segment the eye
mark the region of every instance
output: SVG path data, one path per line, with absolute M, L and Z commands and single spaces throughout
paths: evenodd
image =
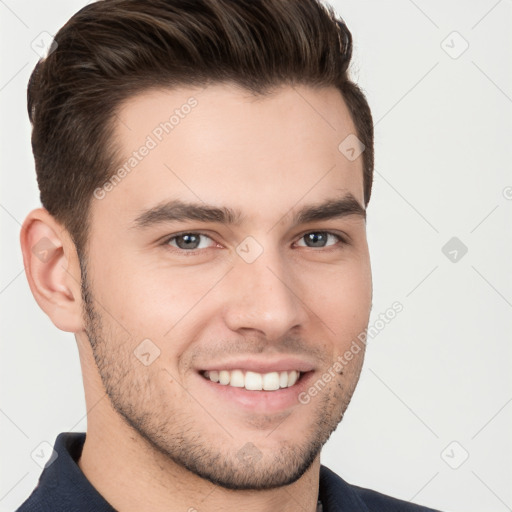
M 202 233 L 192 232 L 187 232 L 174 235 L 168 238 L 164 241 L 164 245 L 169 245 L 178 249 L 187 251 L 191 251 L 199 249 L 205 249 L 209 247 L 207 244 L 203 243 L 201 239 L 207 239 L 213 241 L 210 237 Z
M 175 250 L 179 253 L 188 253 L 191 255 L 214 246 L 215 242 L 211 237 L 203 233 L 197 232 L 183 232 L 167 237 L 162 243 L 163 246 Z M 305 246 L 297 242 L 297 245 L 312 248 L 324 248 L 338 245 L 337 242 L 341 242 L 341 246 L 348 242 L 340 235 L 331 232 L 323 231 L 313 231 L 300 236 L 299 241 L 305 240 Z M 330 240 L 334 240 L 334 243 L 326 243 Z M 208 244 L 208 241 L 213 242 L 214 244 Z
M 303 235 L 299 240 L 305 240 L 306 244 L 306 247 L 315 248 L 321 248 L 336 245 L 336 243 L 327 245 L 326 244 L 329 238 L 330 237 L 342 242 L 345 243 L 345 240 L 341 236 L 334 233 L 323 231 L 315 231 Z

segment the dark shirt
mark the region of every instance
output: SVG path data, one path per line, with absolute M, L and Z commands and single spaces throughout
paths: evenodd
M 117 512 L 114 508 L 105 500 L 86 478 L 77 463 L 81 454 L 86 435 L 85 433 L 63 432 L 58 435 L 53 449 L 57 452 L 57 458 L 48 462 L 42 472 L 38 484 L 26 501 L 15 512 Z M 439 512 L 434 510 L 390 497 L 374 491 L 349 484 L 325 466 L 321 465 L 320 472 L 319 497 L 321 504 L 317 509 L 323 512 Z

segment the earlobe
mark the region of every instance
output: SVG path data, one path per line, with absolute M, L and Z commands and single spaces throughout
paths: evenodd
M 23 223 L 20 234 L 20 240 L 26 275 L 30 288 L 35 299 L 43 311 L 48 315 L 55 326 L 64 331 L 77 333 L 83 329 L 81 291 L 81 282 L 80 269 L 75 247 L 66 231 L 44 208 L 39 208 L 30 212 Z

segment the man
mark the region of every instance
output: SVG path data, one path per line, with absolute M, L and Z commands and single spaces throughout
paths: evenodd
M 365 222 L 373 175 L 373 127 L 371 113 L 362 91 L 347 77 L 352 48 L 350 31 L 331 9 L 314 0 L 237 1 L 233 0 L 104 0 L 84 7 L 58 32 L 46 58 L 37 64 L 28 87 L 28 112 L 33 125 L 32 144 L 43 207 L 29 213 L 20 232 L 27 277 L 36 301 L 58 328 L 75 334 L 80 356 L 88 414 L 87 434 L 61 432 L 35 491 L 18 510 L 171 511 L 409 511 L 432 510 L 349 484 L 320 464 L 320 451 L 341 420 L 357 384 L 364 356 L 364 333 L 368 324 L 373 294 Z M 349 360 L 342 355 L 356 345 Z

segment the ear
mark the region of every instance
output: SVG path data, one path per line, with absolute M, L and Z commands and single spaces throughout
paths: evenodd
M 78 257 L 75 246 L 66 229 L 61 226 L 44 208 L 39 208 L 30 212 L 23 223 L 20 234 L 20 240 L 26 276 L 33 295 L 39 306 L 49 317 L 55 326 L 61 330 L 75 333 L 83 330 L 81 287 L 81 275 Z

